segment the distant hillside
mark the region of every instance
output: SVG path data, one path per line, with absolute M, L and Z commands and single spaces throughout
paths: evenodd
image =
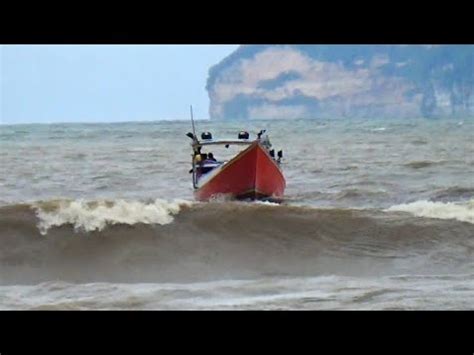
M 284 46 L 250 45 L 240 47 L 232 54 L 210 69 L 207 87 L 210 99 L 210 117 L 214 119 L 309 118 L 382 117 L 391 118 L 414 117 L 460 117 L 474 115 L 474 45 L 406 46 L 396 45 L 294 45 Z

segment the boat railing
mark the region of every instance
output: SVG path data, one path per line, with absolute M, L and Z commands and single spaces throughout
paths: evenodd
M 199 147 L 211 145 L 250 145 L 255 141 L 249 140 L 239 139 L 241 140 L 210 140 L 193 142 L 192 145 L 195 147 Z
M 215 162 L 217 163 L 212 163 L 198 164 L 198 167 L 203 168 L 213 168 L 221 166 L 221 165 L 225 163 L 223 162 Z

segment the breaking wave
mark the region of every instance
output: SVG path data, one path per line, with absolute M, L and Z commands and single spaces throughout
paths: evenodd
M 181 200 L 168 201 L 157 199 L 149 203 L 136 201 L 127 201 L 123 200 L 109 201 L 59 200 L 36 203 L 33 207 L 39 220 L 38 228 L 43 236 L 52 227 L 56 227 L 66 224 L 70 224 L 77 230 L 81 229 L 87 232 L 103 230 L 107 225 L 122 224 L 134 225 L 138 223 L 147 224 L 157 224 L 161 225 L 173 222 L 173 215 L 177 214 L 183 206 L 190 206 L 192 202 Z
M 225 202 L 197 203 L 157 200 L 145 202 L 133 201 L 73 201 L 61 200 L 0 207 L 0 284 L 25 284 L 61 280 L 67 282 L 192 282 L 225 279 L 265 277 L 336 275 L 358 276 L 416 272 L 421 273 L 460 271 L 472 272 L 472 256 L 474 225 L 453 220 L 426 219 L 391 211 L 304 207 L 263 203 Z M 441 205 L 453 210 L 458 219 L 461 214 L 472 223 L 472 207 Z M 411 209 L 418 204 L 408 207 L 393 206 L 392 211 Z
M 474 199 L 467 202 L 435 202 L 423 200 L 424 201 L 417 201 L 412 203 L 396 205 L 387 209 L 387 211 L 394 211 L 407 212 L 419 217 L 424 217 L 442 219 L 453 219 L 474 224 Z

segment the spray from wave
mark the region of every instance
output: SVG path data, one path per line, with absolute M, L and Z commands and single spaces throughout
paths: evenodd
M 395 205 L 387 209 L 386 211 L 392 211 L 407 212 L 419 217 L 424 217 L 440 219 L 453 219 L 474 224 L 474 199 L 466 202 L 435 202 L 424 200 L 406 204 Z
M 68 224 L 72 225 L 76 231 L 81 230 L 87 232 L 103 230 L 107 225 L 122 224 L 126 224 L 131 225 L 139 223 L 146 224 L 157 224 L 162 225 L 171 223 L 173 220 L 173 215 L 177 214 L 183 206 L 190 206 L 192 202 L 181 200 L 175 200 L 171 202 L 161 199 L 157 199 L 152 202 L 147 203 L 136 201 L 127 201 L 123 200 L 107 201 L 60 200 L 36 203 L 33 207 L 39 220 L 38 227 L 42 235 L 45 235 L 50 228 Z

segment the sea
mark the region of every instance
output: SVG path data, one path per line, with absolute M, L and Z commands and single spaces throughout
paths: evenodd
M 185 134 L 192 130 L 189 120 L 115 123 L 83 123 L 0 125 L 0 310 L 247 310 L 417 310 L 474 309 L 474 119 L 428 119 L 416 118 L 400 120 L 365 119 L 299 120 L 196 121 L 196 132 L 210 131 L 215 139 L 234 138 L 244 129 L 253 137 L 262 129 L 266 130 L 275 151 L 283 150 L 282 170 L 288 183 L 282 203 L 239 201 L 218 198 L 209 202 L 194 201 L 191 177 L 191 141 Z M 241 148 L 232 146 L 212 148 L 217 159 L 228 159 Z

